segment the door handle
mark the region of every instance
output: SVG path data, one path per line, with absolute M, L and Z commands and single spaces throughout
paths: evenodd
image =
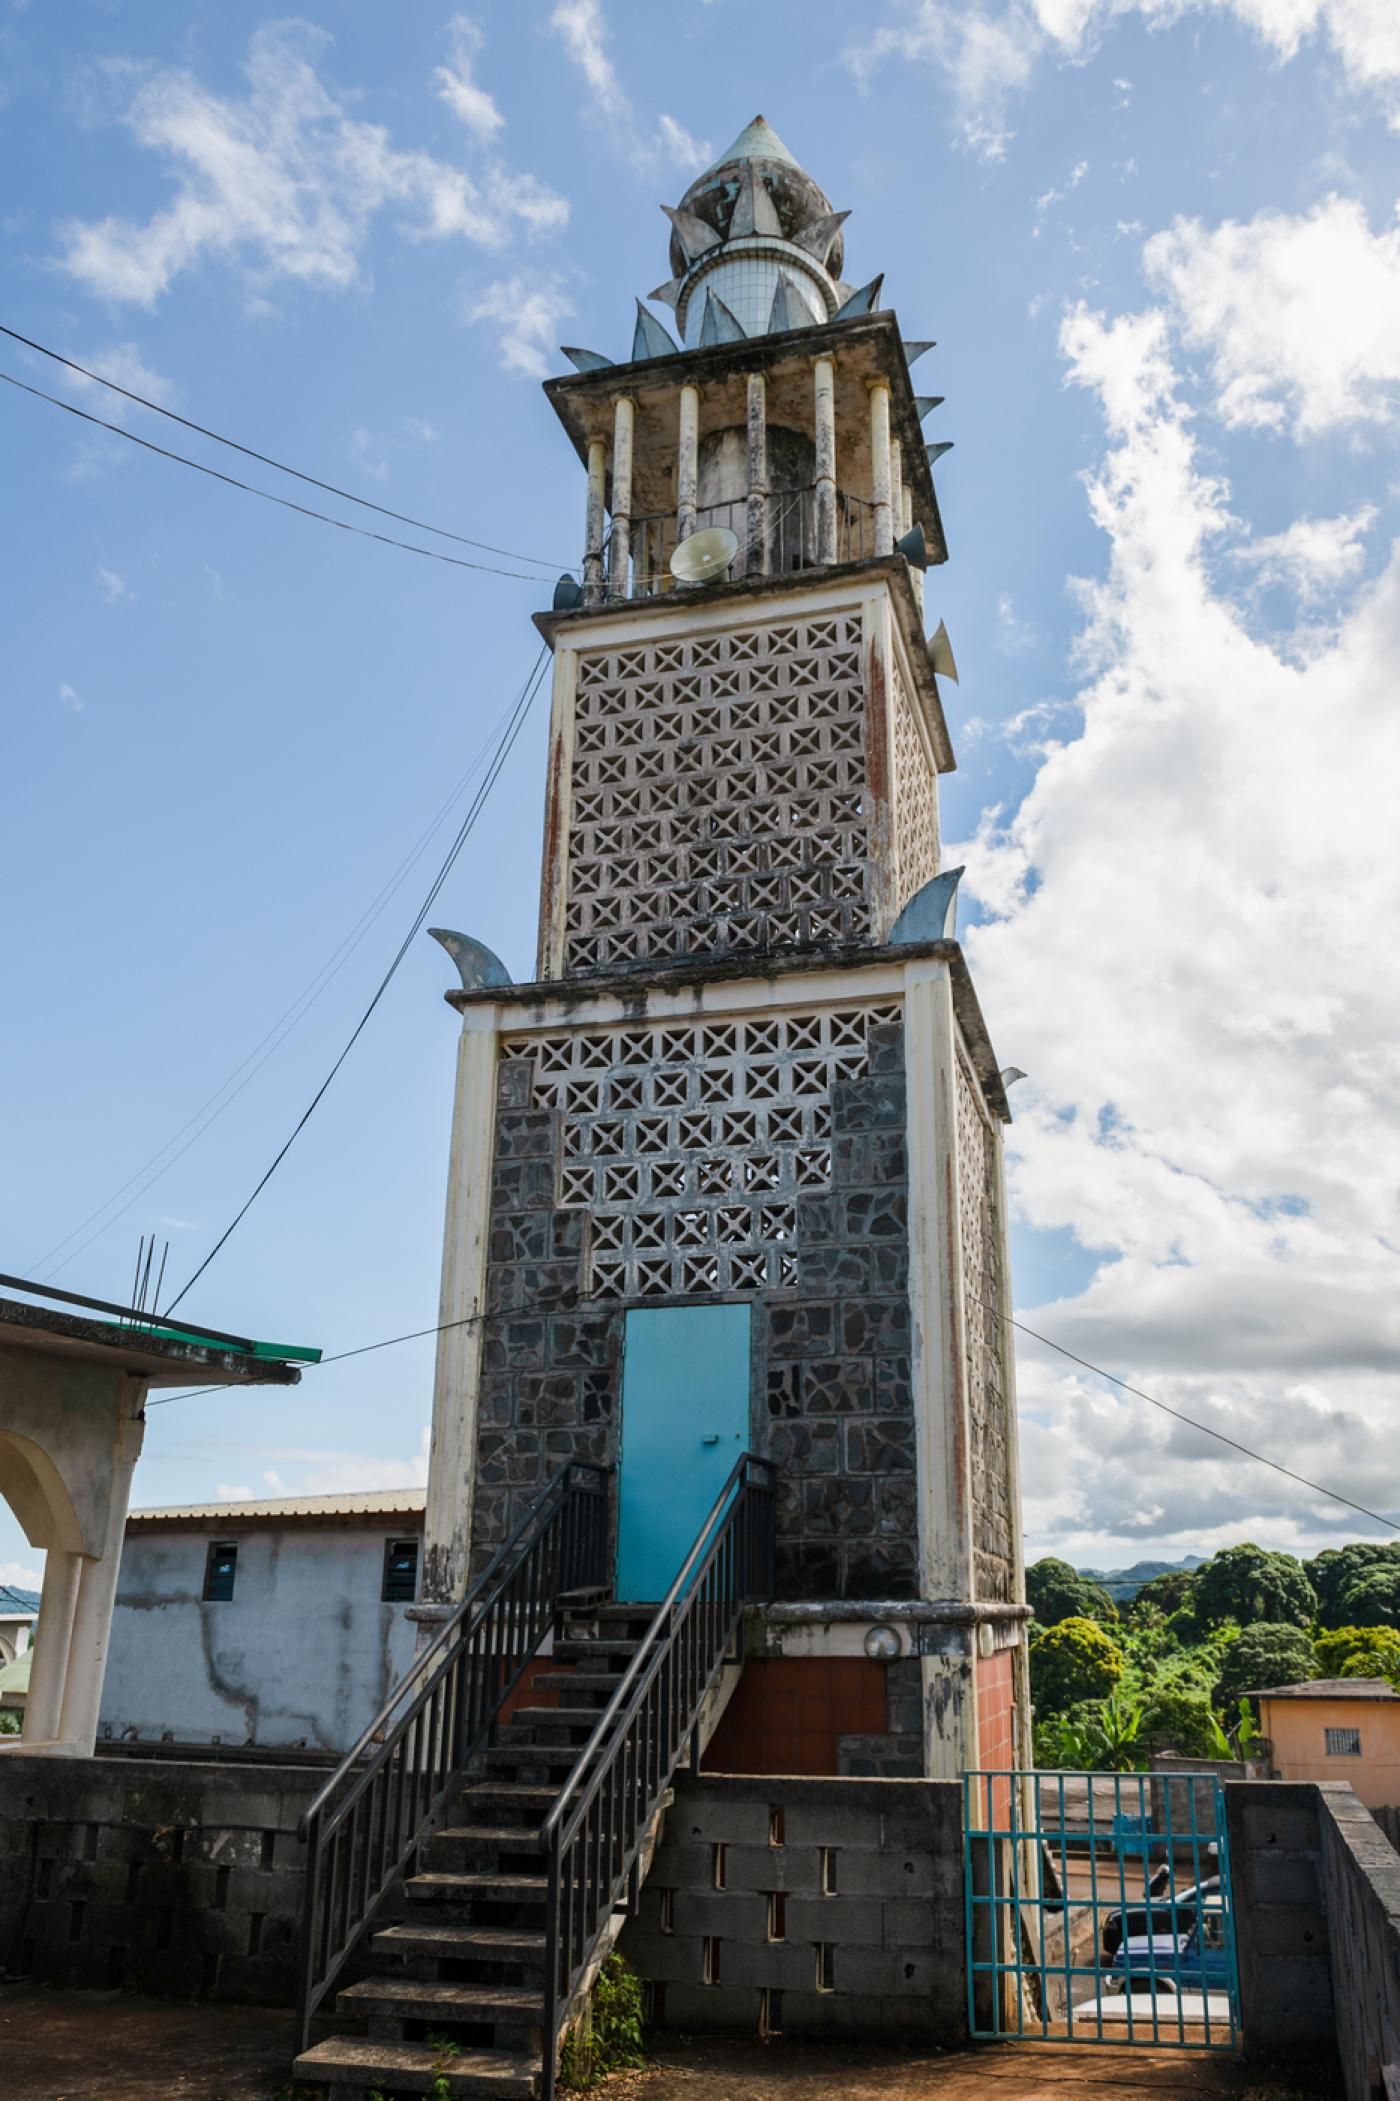
M 706 1446 L 713 1446 L 718 1444 L 720 1440 L 717 1433 L 713 1433 L 702 1436 L 702 1444 Z

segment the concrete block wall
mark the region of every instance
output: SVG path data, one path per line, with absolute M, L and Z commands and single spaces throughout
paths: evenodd
M 1328 1918 L 1337 2042 L 1347 2101 L 1368 2101 L 1400 2091 L 1400 1859 L 1383 1830 L 1346 1784 L 1332 1783 L 1318 1787 L 1321 1846 L 1321 1881 Z
M 712 1776 L 680 1779 L 635 1921 L 624 1932 L 621 1948 L 649 1987 L 656 2025 L 708 2032 L 956 2043 L 966 2034 L 960 1789 L 957 1782 Z
M 1277 1782 L 1232 1782 L 1224 1787 L 1246 2056 L 1266 2060 L 1302 2052 L 1330 2053 L 1335 2030 L 1331 1952 L 1323 1878 L 1319 1791 L 1312 1785 Z
M 296 1836 L 297 1820 L 326 1777 L 320 1770 L 182 1765 L 123 1759 L 59 1759 L 20 1755 L 6 1758 L 0 1809 L 0 1945 L 9 1973 L 49 1985 L 81 1989 L 128 1988 L 157 1995 L 287 2005 L 295 2000 L 304 1877 L 304 1850 Z

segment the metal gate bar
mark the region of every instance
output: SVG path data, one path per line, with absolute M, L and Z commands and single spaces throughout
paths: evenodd
M 988 1770 L 965 1773 L 965 1894 L 970 2028 L 974 2036 L 1231 2051 L 1239 2042 L 1239 1994 L 1222 1784 L 1214 1773 L 1088 1773 Z

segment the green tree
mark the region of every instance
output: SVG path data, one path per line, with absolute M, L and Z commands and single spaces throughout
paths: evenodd
M 1347 1626 L 1319 1633 L 1315 1638 L 1314 1645 L 1319 1673 L 1325 1677 L 1385 1677 L 1400 1686 L 1400 1634 L 1388 1627 L 1366 1626 Z
M 1210 1757 L 1215 1755 L 1214 1717 L 1208 1687 L 1188 1680 L 1167 1684 L 1148 1698 L 1143 1717 L 1144 1734 L 1162 1748 L 1168 1748 L 1188 1757 Z
M 1327 1549 L 1305 1565 L 1305 1572 L 1312 1583 L 1318 1599 L 1317 1619 L 1323 1628 L 1332 1629 L 1359 1623 L 1348 1607 L 1347 1596 L 1356 1585 L 1377 1571 L 1400 1570 L 1400 1544 L 1355 1542 L 1336 1549 Z
M 1393 1566 L 1377 1565 L 1343 1592 L 1342 1605 L 1348 1624 L 1400 1630 L 1400 1562 Z
M 1236 1703 L 1241 1696 L 1256 1689 L 1300 1683 L 1318 1675 L 1312 1642 L 1302 1628 L 1287 1622 L 1264 1622 L 1246 1627 L 1225 1653 L 1215 1693 L 1215 1705 L 1222 1707 Z
M 1030 1647 L 1030 1669 L 1033 1700 L 1043 1716 L 1062 1714 L 1082 1702 L 1105 1697 L 1115 1689 L 1124 1672 L 1124 1654 L 1092 1619 L 1073 1615 L 1052 1626 L 1034 1630 Z
M 1250 1542 L 1221 1550 L 1194 1573 L 1187 1602 L 1193 1618 L 1204 1628 L 1233 1618 L 1246 1628 L 1261 1623 L 1309 1626 L 1317 1613 L 1317 1598 L 1300 1562 L 1288 1554 L 1265 1551 Z
M 1070 1616 L 1112 1621 L 1117 1618 L 1116 1608 L 1108 1592 L 1090 1579 L 1082 1576 L 1064 1561 L 1053 1557 L 1044 1557 L 1026 1570 L 1027 1597 L 1039 1625 L 1052 1627 Z
M 1150 1579 L 1138 1590 L 1129 1608 L 1133 1616 L 1146 1620 L 1155 1612 L 1169 1618 L 1187 1602 L 1193 1579 L 1193 1572 L 1185 1569 L 1167 1571 Z

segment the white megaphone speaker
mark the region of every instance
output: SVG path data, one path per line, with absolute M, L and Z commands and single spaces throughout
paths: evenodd
M 930 666 L 936 675 L 950 679 L 953 683 L 958 683 L 958 673 L 945 624 L 941 619 L 939 626 L 928 642 L 928 655 Z
M 695 532 L 679 543 L 670 557 L 669 567 L 674 577 L 682 583 L 705 584 L 720 579 L 730 567 L 739 549 L 739 537 L 728 527 L 712 527 Z

